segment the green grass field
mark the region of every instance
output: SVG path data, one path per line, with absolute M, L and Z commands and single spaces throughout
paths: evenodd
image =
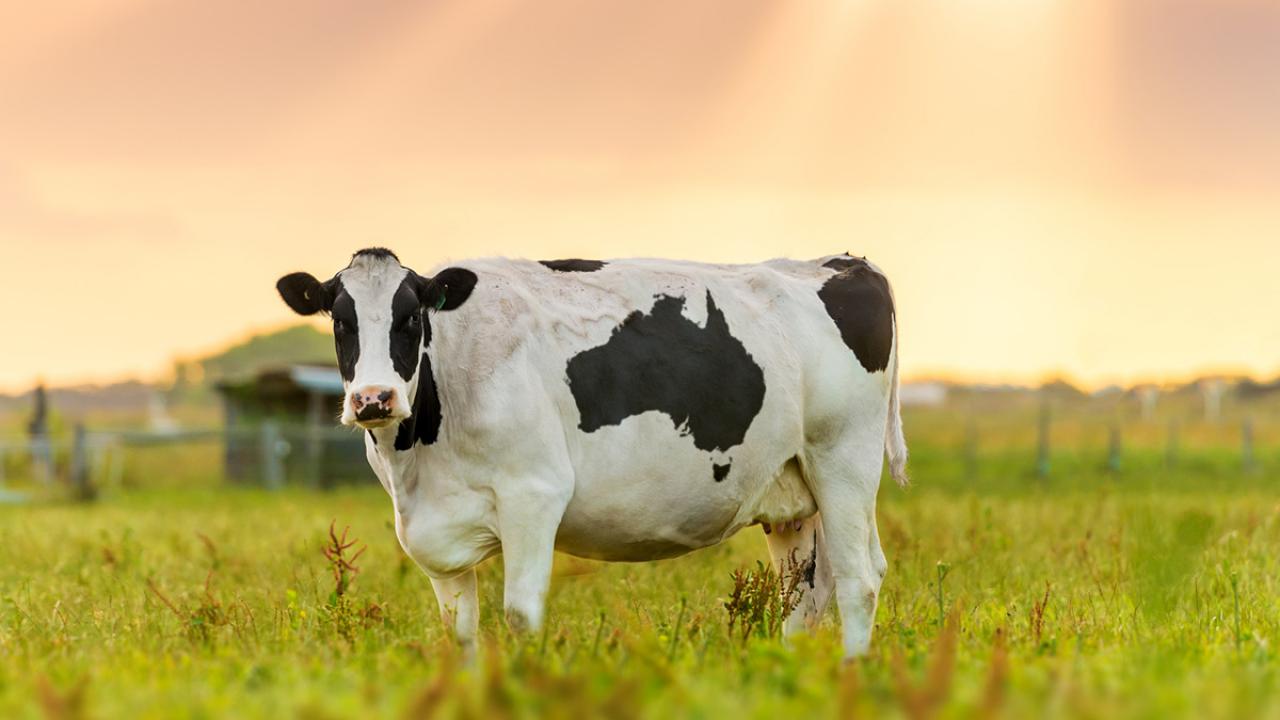
M 461 667 L 443 635 L 427 579 L 401 555 L 391 528 L 389 503 L 377 487 L 331 493 L 194 490 L 125 493 L 91 506 L 41 504 L 0 507 L 0 717 L 142 717 L 563 716 L 670 717 L 887 716 L 1242 717 L 1280 716 L 1278 680 L 1280 507 L 1274 494 L 1252 483 L 1206 490 L 1151 490 L 1100 478 L 1092 490 L 1029 485 L 1019 492 L 981 493 L 959 487 L 930 488 L 918 470 L 916 488 L 881 490 L 880 525 L 891 568 L 884 586 L 872 656 L 845 667 L 840 663 L 834 612 L 818 635 L 785 646 L 773 638 L 729 634 L 723 602 L 732 587 L 730 573 L 767 557 L 761 533 L 752 528 L 720 547 L 662 563 L 614 566 L 559 557 L 546 634 L 517 641 L 501 625 L 501 562 L 489 561 L 480 570 L 486 656 L 479 667 Z M 367 546 L 358 575 L 339 603 L 323 548 L 333 518 Z

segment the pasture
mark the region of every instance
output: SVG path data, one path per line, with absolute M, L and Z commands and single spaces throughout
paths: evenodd
M 86 506 L 48 498 L 0 508 L 0 716 L 7 717 L 618 717 L 1280 717 L 1280 586 L 1280 505 L 1270 424 L 1257 424 L 1258 459 L 1243 468 L 1231 429 L 1186 427 L 1177 463 L 1171 461 L 1160 430 L 1129 423 L 1123 466 L 1108 465 L 1106 429 L 1082 420 L 1057 432 L 1052 471 L 1043 479 L 1034 473 L 1034 413 L 1007 412 L 980 428 L 977 458 L 966 448 L 965 422 L 953 412 L 917 411 L 907 417 L 914 485 L 904 492 L 886 481 L 880 492 L 879 527 L 889 561 L 870 657 L 842 666 L 833 610 L 817 634 L 786 645 L 770 633 L 767 607 L 757 625 L 728 624 L 734 571 L 754 569 L 768 557 L 761 532 L 750 528 L 722 546 L 661 563 L 625 565 L 558 557 L 545 633 L 514 639 L 501 622 L 501 561 L 493 558 L 480 568 L 482 661 L 468 667 L 445 640 L 429 584 L 395 543 L 389 501 L 375 482 L 329 492 L 229 488 L 215 481 L 165 482 L 166 463 L 139 464 L 156 482 L 137 477 Z M 333 522 L 357 541 L 342 556 L 367 548 L 337 580 L 325 550 Z M 196 477 L 189 465 L 171 472 Z

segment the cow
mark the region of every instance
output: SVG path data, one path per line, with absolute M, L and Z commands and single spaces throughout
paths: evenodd
M 645 561 L 671 557 L 719 543 L 747 526 L 761 525 L 776 566 L 801 573 L 799 604 L 783 625 L 788 636 L 817 624 L 835 593 L 847 658 L 869 649 L 879 590 L 887 568 L 876 525 L 875 503 L 886 453 L 892 477 L 904 485 L 907 453 L 899 411 L 897 322 L 892 292 L 884 275 L 867 260 L 844 254 L 807 261 L 780 259 L 755 264 L 719 265 L 654 259 L 534 261 L 498 258 L 461 261 L 421 276 L 383 247 L 356 251 L 348 266 L 325 282 L 300 271 L 283 276 L 276 286 L 286 305 L 301 315 L 326 314 L 332 319 L 338 367 L 345 387 L 341 423 L 364 429 L 368 462 L 392 501 L 396 534 L 403 549 L 430 578 L 446 628 L 471 653 L 479 630 L 475 565 L 500 552 L 503 558 L 505 618 L 513 633 L 536 631 L 542 626 L 554 551 L 605 561 Z

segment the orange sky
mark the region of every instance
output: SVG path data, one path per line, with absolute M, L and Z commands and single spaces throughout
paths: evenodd
M 1130 0 L 1121 12 L 1102 0 L 834 1 L 692 0 L 621 3 L 516 0 L 204 2 L 197 0 L 83 0 L 0 5 L 0 301 L 6 307 L 0 390 L 23 389 L 40 376 L 53 383 L 161 375 L 171 361 L 292 320 L 272 286 L 288 270 L 333 273 L 357 247 L 383 243 L 420 268 L 471 255 L 614 257 L 640 255 L 735 261 L 848 251 L 869 256 L 890 274 L 899 300 L 906 374 L 1025 380 L 1062 372 L 1090 384 L 1235 368 L 1268 376 L 1280 371 L 1280 325 L 1269 318 L 1280 305 L 1280 91 L 1280 8 L 1265 0 Z

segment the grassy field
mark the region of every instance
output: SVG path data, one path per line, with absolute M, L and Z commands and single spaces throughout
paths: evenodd
M 833 615 L 818 635 L 785 646 L 774 638 L 729 633 L 723 602 L 732 589 L 731 572 L 767 557 L 761 533 L 750 529 L 723 546 L 664 563 L 613 566 L 559 557 L 547 632 L 523 641 L 511 638 L 501 624 L 501 563 L 487 562 L 480 572 L 486 657 L 480 668 L 460 667 L 441 630 L 428 582 L 400 553 L 391 528 L 389 503 L 377 487 L 328 493 L 195 490 L 122 493 L 89 507 L 54 503 L 0 508 L 0 717 L 346 717 L 600 715 L 633 717 L 926 716 L 1280 717 L 1278 680 L 1280 504 L 1258 481 L 1205 490 L 1159 490 L 1099 478 L 1092 489 L 1026 485 L 1018 492 L 981 493 L 958 486 L 881 489 L 880 523 L 891 566 L 883 591 L 872 657 L 845 667 L 840 662 Z M 356 562 L 362 568 L 340 600 L 323 550 L 333 518 L 369 548 Z
M 81 506 L 34 490 L 32 503 L 0 507 L 0 717 L 584 717 L 1273 717 L 1280 718 L 1280 495 L 1274 491 L 1280 468 L 1280 413 L 1270 406 L 1249 410 L 1256 444 L 1247 463 L 1238 444 L 1242 413 L 1217 424 L 1178 422 L 1177 453 L 1169 452 L 1166 420 L 1142 423 L 1118 409 L 1089 404 L 1055 414 L 1048 477 L 1036 473 L 1036 404 L 966 417 L 953 411 L 915 411 L 909 419 L 914 487 L 882 487 L 878 519 L 891 570 L 884 584 L 871 657 L 842 665 L 834 610 L 818 633 L 786 645 L 765 630 L 730 629 L 726 607 L 735 571 L 756 569 L 767 556 L 762 533 L 751 528 L 722 546 L 659 564 L 609 565 L 558 557 L 545 634 L 512 638 L 501 623 L 501 559 L 480 568 L 484 652 L 479 666 L 463 665 L 444 636 L 428 581 L 402 554 L 392 533 L 390 503 L 375 482 L 328 493 L 231 488 L 217 478 L 217 447 L 131 449 L 123 484 L 104 488 L 98 502 Z M 333 521 L 367 548 L 341 596 L 324 550 Z M 1108 424 L 1123 420 L 1124 447 L 1118 463 L 1110 457 Z

